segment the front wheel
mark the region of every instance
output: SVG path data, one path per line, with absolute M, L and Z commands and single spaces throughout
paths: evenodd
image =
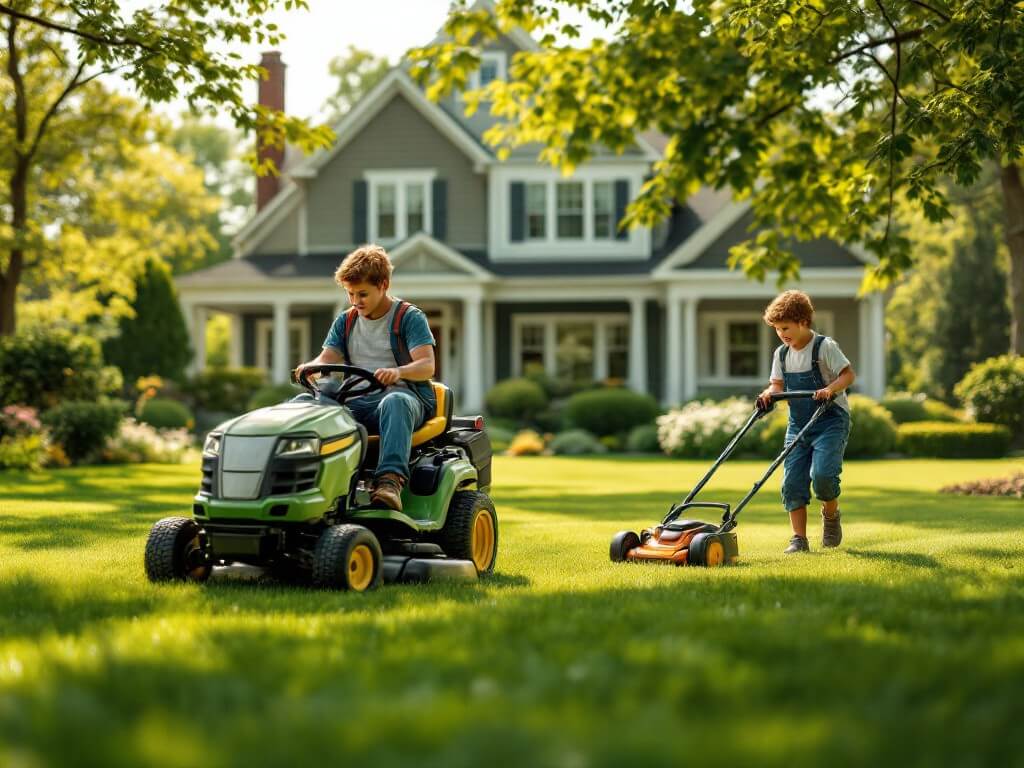
M 382 579 L 382 552 L 378 539 L 369 529 L 357 525 L 345 524 L 330 527 L 321 534 L 314 553 L 312 576 L 313 584 L 319 587 L 363 592 L 378 587 Z
M 611 542 L 609 555 L 612 562 L 624 562 L 627 558 L 628 552 L 641 545 L 640 537 L 634 531 L 621 531 L 614 536 Z
M 180 581 L 204 582 L 208 579 L 213 569 L 206 552 L 205 534 L 193 519 L 178 517 L 170 517 L 158 521 L 152 528 L 147 541 L 145 552 L 145 572 L 151 582 Z
M 479 574 L 489 574 L 493 572 L 498 548 L 498 521 L 493 502 L 487 494 L 476 491 L 461 491 L 455 493 L 451 501 L 444 526 L 440 532 L 439 543 L 447 556 L 456 559 L 471 560 Z

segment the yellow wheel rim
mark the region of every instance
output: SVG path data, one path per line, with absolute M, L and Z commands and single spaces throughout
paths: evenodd
M 473 562 L 479 573 L 486 570 L 492 563 L 495 544 L 495 537 L 494 518 L 488 510 L 481 510 L 475 519 L 472 532 L 471 546 Z
M 706 550 L 706 564 L 710 567 L 723 565 L 724 559 L 724 547 L 721 542 L 716 540 L 710 543 Z
M 374 560 L 373 553 L 367 545 L 361 544 L 352 549 L 348 562 L 348 580 L 351 590 L 362 591 L 366 589 L 372 581 L 374 573 Z

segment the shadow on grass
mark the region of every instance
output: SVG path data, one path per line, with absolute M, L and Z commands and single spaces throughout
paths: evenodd
M 918 568 L 935 569 L 942 566 L 937 559 L 926 555 L 910 553 L 875 551 L 860 550 L 849 548 L 844 551 L 851 556 L 864 559 L 881 561 Z
M 96 652 L 83 658 L 47 645 L 45 684 L 5 686 L 0 725 L 8 745 L 46 765 L 77 754 L 81 764 L 132 765 L 166 749 L 189 765 L 188 744 L 201 745 L 206 764 L 275 765 L 311 761 L 336 753 L 382 765 L 470 766 L 500 755 L 502 764 L 679 765 L 679 754 L 658 738 L 623 738 L 623 734 L 671 734 L 673 744 L 702 744 L 714 733 L 715 762 L 764 765 L 943 764 L 951 754 L 970 755 L 972 764 L 1013 765 L 1024 748 L 1024 732 L 1018 726 L 1018 691 L 1024 680 L 1019 649 L 994 653 L 1002 638 L 1024 633 L 1024 595 L 997 581 L 995 594 L 966 596 L 959 578 L 943 573 L 891 584 L 832 578 L 825 589 L 814 576 L 785 576 L 740 582 L 724 571 L 673 571 L 675 583 L 541 594 L 512 591 L 497 600 L 484 589 L 400 589 L 365 595 L 322 595 L 319 604 L 230 584 L 194 590 L 195 609 L 188 616 L 164 615 L 159 600 L 137 606 L 138 620 L 89 638 Z M 37 592 L 20 609 L 58 608 Z M 433 590 L 441 600 L 433 611 L 425 608 Z M 972 631 L 965 633 L 964 615 L 972 616 Z

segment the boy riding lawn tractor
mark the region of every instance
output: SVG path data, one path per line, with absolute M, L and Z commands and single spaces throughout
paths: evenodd
M 251 412 L 222 424 L 208 436 L 203 450 L 201 487 L 194 499 L 192 518 L 172 517 L 157 522 L 148 538 L 145 556 L 146 572 L 151 581 L 207 580 L 214 566 L 236 562 L 268 567 L 277 572 L 309 576 L 315 586 L 362 591 L 389 582 L 476 577 L 493 571 L 498 545 L 497 517 L 490 496 L 491 446 L 480 419 L 452 417 L 452 393 L 442 384 L 432 383 L 437 404 L 434 413 L 413 435 L 409 482 L 402 492 L 401 511 L 372 503 L 369 488 L 380 442 L 352 417 L 347 402 L 384 389 L 372 372 L 345 364 L 304 366 L 299 381 L 309 392 L 289 402 Z M 346 375 L 343 381 L 329 376 L 332 372 Z M 323 375 L 311 383 L 310 373 Z

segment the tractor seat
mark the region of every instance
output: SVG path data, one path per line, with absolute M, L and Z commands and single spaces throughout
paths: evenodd
M 448 429 L 453 412 L 453 400 L 450 389 L 445 385 L 436 381 L 431 382 L 436 402 L 436 408 L 433 416 L 427 419 L 421 427 L 412 434 L 412 447 L 417 447 L 445 433 Z M 368 443 L 375 447 L 379 447 L 379 435 L 368 435 Z

